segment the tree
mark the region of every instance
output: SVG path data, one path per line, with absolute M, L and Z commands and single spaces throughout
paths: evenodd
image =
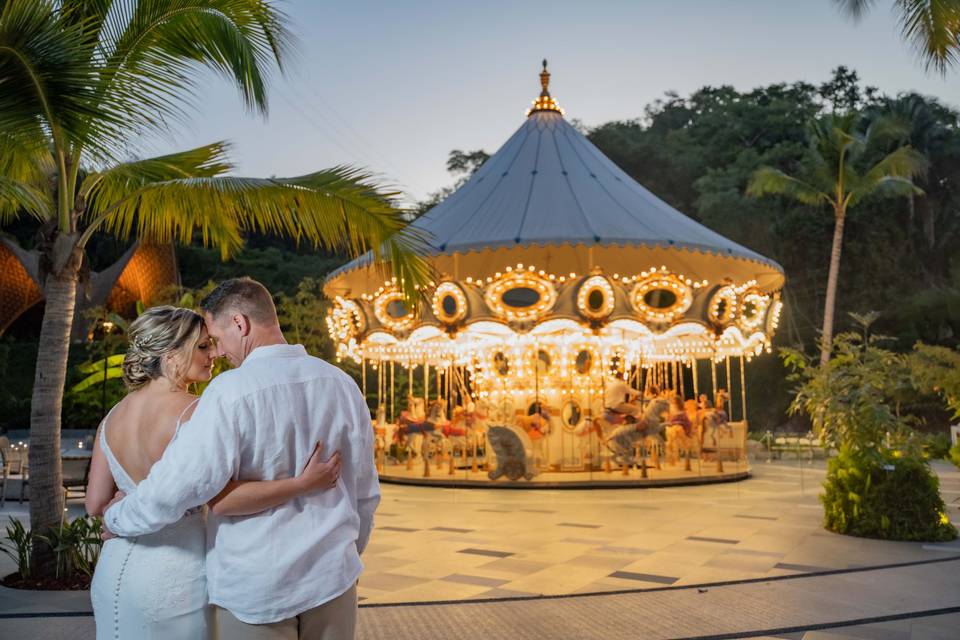
M 776 195 L 786 196 L 808 205 L 829 205 L 834 215 L 834 229 L 824 309 L 821 349 L 821 366 L 829 360 L 832 341 L 835 305 L 846 212 L 870 196 L 908 195 L 920 192 L 911 179 L 922 174 L 926 166 L 924 156 L 908 146 L 902 146 L 876 159 L 875 142 L 888 134 L 882 121 L 877 121 L 862 134 L 857 129 L 859 114 L 852 112 L 841 116 L 833 115 L 811 120 L 808 126 L 808 150 L 795 177 L 770 166 L 759 167 L 750 180 L 746 193 L 753 196 Z
M 455 192 L 461 186 L 489 159 L 490 155 L 481 149 L 467 152 L 457 149 L 449 152 L 447 163 L 447 171 L 458 178 L 453 186 L 443 187 L 439 190 L 429 194 L 426 199 L 417 203 L 412 210 L 413 217 L 419 217 L 440 203 Z
M 218 247 L 225 258 L 240 249 L 245 231 L 283 234 L 354 255 L 373 249 L 377 257 L 387 255 L 407 292 L 426 278 L 425 264 L 413 254 L 421 239 L 404 232 L 404 221 L 388 194 L 376 187 L 364 172 L 343 166 L 298 177 L 262 179 L 229 176 L 228 146 L 223 141 L 153 159 L 123 159 L 145 134 L 164 133 L 181 118 L 204 67 L 234 83 L 249 110 L 266 115 L 268 75 L 281 66 L 291 43 L 284 14 L 267 0 L 8 0 L 0 4 L 0 189 L 0 224 L 25 215 L 39 219 L 43 236 L 38 246 L 46 305 L 42 323 L 31 409 L 31 528 L 39 535 L 60 524 L 63 512 L 60 459 L 60 420 L 70 336 L 85 247 L 95 232 L 149 241 L 190 243 L 196 234 L 203 244 Z M 53 571 L 49 546 L 37 545 L 37 570 Z
M 949 199 L 960 176 L 958 165 L 960 158 L 960 148 L 954 136 L 958 121 L 956 115 L 935 101 L 914 93 L 906 93 L 893 97 L 884 97 L 865 111 L 865 117 L 868 122 L 887 120 L 894 123 L 901 135 L 890 142 L 894 145 L 907 144 L 924 155 L 930 164 L 930 170 L 918 184 L 924 191 L 924 196 L 918 199 L 911 195 L 909 201 L 908 235 L 912 238 L 914 234 L 915 218 L 919 215 L 922 237 L 925 243 L 924 251 L 928 251 L 935 255 L 952 253 L 949 246 L 938 246 L 938 241 L 944 239 L 938 232 L 938 217 L 942 218 L 943 226 L 949 231 L 949 220 L 943 214 L 944 210 L 950 211 L 952 207 L 934 206 L 944 199 Z
M 928 70 L 932 68 L 942 74 L 960 60 L 960 0 L 895 0 L 894 7 L 899 16 L 899 21 L 902 37 L 909 42 Z M 875 0 L 834 0 L 841 10 L 855 20 L 859 20 L 875 3 Z

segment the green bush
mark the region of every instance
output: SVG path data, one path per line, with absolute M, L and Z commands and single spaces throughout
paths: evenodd
M 938 433 L 934 434 L 925 434 L 923 438 L 922 447 L 923 452 L 926 457 L 934 460 L 948 458 L 950 452 L 951 444 L 950 435 L 945 433 Z
M 819 497 L 825 509 L 824 524 L 828 530 L 843 534 L 890 540 L 939 542 L 957 538 L 957 531 L 945 514 L 945 506 L 939 491 L 939 481 L 924 460 L 912 457 L 900 457 L 896 451 L 870 455 L 844 448 L 837 457 L 829 461 L 824 493 Z
M 33 568 L 31 562 L 34 541 L 38 539 L 52 547 L 56 558 L 56 577 L 61 578 L 68 578 L 78 575 L 92 576 L 102 548 L 102 524 L 100 519 L 82 515 L 72 521 L 64 520 L 59 528 L 49 530 L 48 535 L 43 536 L 26 529 L 20 521 L 12 517 L 6 529 L 7 542 L 0 542 L 0 550 L 7 555 L 16 563 L 18 574 L 25 579 L 31 577 Z
M 949 454 L 949 458 L 952 463 L 960 469 L 960 440 L 958 443 L 954 445 L 950 448 Z

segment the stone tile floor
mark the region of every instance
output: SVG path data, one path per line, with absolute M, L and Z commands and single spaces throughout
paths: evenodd
M 822 510 L 816 498 L 825 472 L 823 462 L 754 462 L 754 478 L 743 482 L 693 487 L 615 490 L 536 490 L 453 489 L 384 485 L 376 530 L 364 558 L 366 570 L 360 581 L 361 605 L 383 606 L 391 603 L 450 601 L 657 589 L 643 595 L 682 616 L 683 586 L 783 576 L 948 558 L 960 554 L 960 541 L 944 544 L 898 543 L 850 538 L 826 532 L 821 527 Z M 81 638 L 93 628 L 90 618 L 26 618 L 18 616 L 70 611 L 90 611 L 85 594 L 23 594 L 0 589 L 0 637 Z M 776 637 L 803 638 L 918 638 L 959 637 L 956 613 L 790 633 Z M 954 563 L 939 563 L 886 573 L 890 589 L 873 597 L 891 599 L 891 608 L 903 612 L 898 581 L 916 597 L 916 575 L 929 575 L 940 591 L 951 595 L 936 606 L 960 605 L 960 578 Z M 797 610 L 806 611 L 824 588 L 875 581 L 878 573 L 872 571 L 817 577 L 817 589 L 790 589 Z M 951 520 L 960 523 L 960 475 L 954 467 L 936 464 Z M 849 606 L 873 619 L 874 603 L 858 602 L 855 592 Z M 360 616 L 373 622 L 385 609 L 363 608 Z M 684 636 L 710 635 L 711 628 L 684 628 Z M 633 593 L 601 597 L 616 609 L 616 599 L 636 597 Z M 8 503 L 0 515 L 25 513 L 14 503 Z M 723 588 L 746 593 L 755 582 Z M 8 561 L 0 559 L 0 573 L 13 570 Z M 811 611 L 810 624 L 825 622 Z M 752 627 L 761 630 L 783 627 L 773 624 Z M 380 637 L 369 624 L 366 637 Z M 800 584 L 797 580 L 759 584 Z M 602 602 L 595 595 L 582 601 Z M 854 614 L 833 621 L 858 619 Z

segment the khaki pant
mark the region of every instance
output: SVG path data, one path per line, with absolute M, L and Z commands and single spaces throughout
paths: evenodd
M 217 607 L 217 619 L 220 640 L 352 640 L 355 636 L 357 613 L 357 599 L 356 586 L 353 586 L 340 596 L 313 609 L 304 612 L 293 618 L 269 624 L 248 624 L 240 621 L 225 609 Z

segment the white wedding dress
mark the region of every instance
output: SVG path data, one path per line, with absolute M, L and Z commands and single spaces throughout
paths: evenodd
M 205 517 L 201 506 L 189 512 L 178 522 L 152 534 L 133 538 L 115 538 L 105 542 L 91 583 L 91 598 L 95 616 L 97 640 L 211 640 L 214 636 L 213 615 L 207 600 L 205 568 L 206 542 Z M 131 493 L 137 486 L 115 458 L 106 440 L 109 412 L 101 429 L 99 444 L 107 460 L 117 487 L 125 493 Z

